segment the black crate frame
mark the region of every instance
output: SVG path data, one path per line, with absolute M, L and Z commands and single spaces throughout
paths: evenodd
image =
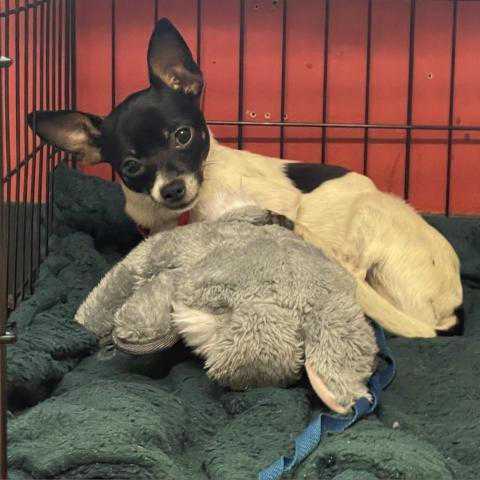
M 19 75 L 23 74 L 28 80 L 28 60 L 29 28 L 24 29 L 25 63 L 23 72 L 16 70 L 15 79 L 11 79 L 7 69 L 19 54 L 19 38 L 10 39 L 8 25 L 15 22 L 15 31 L 18 32 L 21 14 L 26 23 L 33 17 L 34 41 L 40 38 L 39 52 L 52 52 L 38 60 L 33 59 L 33 104 L 28 105 L 28 82 L 24 82 L 27 111 L 39 108 L 75 108 L 75 0 L 47 0 L 25 1 L 21 6 L 19 0 L 5 0 L 5 8 L 0 13 L 0 20 L 6 25 L 4 34 L 0 34 L 0 474 L 2 479 L 7 477 L 6 434 L 6 346 L 15 341 L 15 333 L 7 331 L 7 316 L 24 297 L 32 291 L 41 261 L 48 253 L 48 237 L 52 227 L 52 211 L 53 187 L 51 174 L 56 165 L 63 159 L 60 152 L 34 139 L 31 151 L 26 140 L 24 159 L 19 158 L 19 137 L 14 145 L 9 144 L 9 104 L 10 81 L 15 82 L 16 132 L 21 127 L 27 129 L 26 118 L 19 119 Z M 415 21 L 417 0 L 410 0 L 408 83 L 405 124 L 370 124 L 370 85 L 371 63 L 372 11 L 373 0 L 365 0 L 368 10 L 367 17 L 365 99 L 363 123 L 329 123 L 327 116 L 329 74 L 328 70 L 331 0 L 325 0 L 325 26 L 322 34 L 324 39 L 322 113 L 322 122 L 285 122 L 286 63 L 288 0 L 282 0 L 280 117 L 278 121 L 262 122 L 244 120 L 245 0 L 238 0 L 240 9 L 238 89 L 238 113 L 236 119 L 210 120 L 208 125 L 226 125 L 238 127 L 238 148 L 244 145 L 244 126 L 280 127 L 280 157 L 284 156 L 285 128 L 300 127 L 312 127 L 321 129 L 322 152 L 320 162 L 326 161 L 327 128 L 364 130 L 363 173 L 367 172 L 369 157 L 369 129 L 378 129 L 405 132 L 405 173 L 403 193 L 405 199 L 409 200 L 412 130 L 448 131 L 446 173 L 445 214 L 450 216 L 451 208 L 450 196 L 453 135 L 454 131 L 480 131 L 480 125 L 454 126 L 456 55 L 459 2 L 479 2 L 480 0 L 450 0 L 452 17 L 448 123 L 444 125 L 432 125 L 412 124 L 415 50 Z M 42 173 L 44 164 L 46 168 L 45 242 L 42 243 L 40 214 L 29 216 L 25 206 L 29 191 L 34 204 L 42 204 Z M 115 0 L 110 0 L 112 29 L 112 107 L 116 102 L 115 67 Z M 202 0 L 197 0 L 197 60 L 200 64 L 202 12 Z M 7 158 L 15 147 L 17 154 L 15 167 L 11 168 L 9 157 L 4 167 L 2 155 L 5 146 Z M 30 243 L 26 245 L 26 223 L 37 224 L 37 235 L 30 234 Z M 19 204 L 20 172 L 24 169 L 23 211 Z M 23 253 L 23 259 L 20 285 L 17 284 L 17 257 Z M 17 176 L 15 197 L 16 205 L 12 207 L 11 182 Z M 56 15 L 51 14 L 58 9 L 63 9 L 63 23 L 55 21 Z M 41 69 L 38 84 L 40 101 L 38 105 L 36 76 L 38 65 Z M 13 256 L 13 288 L 9 277 L 10 261 Z M 23 252 L 18 252 L 18 239 L 23 236 Z M 156 0 L 153 0 L 155 21 L 159 16 Z M 15 232 L 11 231 L 11 216 L 15 216 Z M 23 231 L 19 231 L 20 212 L 23 216 Z M 27 267 L 25 263 L 27 249 L 30 253 Z M 29 163 L 32 167 L 32 178 L 28 174 Z M 39 252 L 34 259 L 33 250 Z M 65 59 L 62 67 L 62 53 Z M 6 138 L 1 138 L 4 130 Z M 35 189 L 38 193 L 35 202 Z

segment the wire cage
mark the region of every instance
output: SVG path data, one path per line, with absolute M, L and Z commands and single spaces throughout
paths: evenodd
M 480 21 L 480 0 L 178 0 L 103 0 L 0 0 L 0 361 L 1 475 L 6 476 L 6 383 L 5 347 L 16 339 L 14 333 L 5 331 L 8 314 L 32 291 L 41 262 L 48 253 L 48 241 L 52 226 L 53 171 L 61 160 L 75 167 L 68 156 L 41 142 L 27 127 L 26 114 L 35 109 L 80 109 L 105 114 L 129 93 L 146 85 L 145 49 L 154 20 L 164 16 L 170 17 L 186 37 L 206 78 L 205 111 L 210 128 L 229 144 L 278 157 L 344 165 L 372 177 L 380 187 L 405 197 L 421 210 L 447 214 L 479 214 L 480 204 L 474 177 L 480 137 L 480 60 L 478 56 L 478 25 Z M 114 175 L 107 165 L 85 168 L 86 172 L 114 180 Z
M 74 104 L 74 2 L 69 0 L 39 1 L 1 0 L 0 5 L 0 241 L 0 316 L 1 434 L 0 446 L 2 479 L 6 474 L 6 439 L 5 426 L 6 402 L 5 345 L 15 340 L 14 334 L 6 331 L 6 321 L 8 314 L 32 289 L 41 261 L 48 253 L 48 240 L 52 214 L 51 203 L 53 193 L 52 189 L 51 172 L 59 162 L 61 153 L 39 141 L 27 127 L 26 119 L 28 112 L 37 109 L 59 109 L 72 108 Z

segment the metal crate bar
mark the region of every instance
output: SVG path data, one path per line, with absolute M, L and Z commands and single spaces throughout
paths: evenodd
M 5 11 L 1 12 L 0 13 L 0 18 L 5 18 L 11 15 L 20 14 L 18 13 L 24 12 L 29 9 L 32 9 L 41 5 L 48 2 L 50 0 L 37 0 L 39 1 L 26 3 L 25 5 L 19 6 L 15 6 L 15 8 L 9 9 L 8 4 L 8 2 L 5 2 Z
M 413 100 L 414 65 L 415 53 L 415 27 L 416 5 L 416 0 L 411 0 L 410 7 L 409 47 L 409 56 L 408 79 L 408 87 L 406 112 L 406 120 L 407 124 L 412 124 Z M 409 200 L 410 172 L 412 129 L 407 129 L 406 134 L 404 185 L 404 199 Z
M 240 0 L 239 4 L 240 14 L 239 39 L 239 58 L 238 101 L 238 121 L 231 125 L 238 125 L 238 136 L 237 145 L 239 149 L 243 149 L 243 125 L 246 125 L 243 121 L 244 99 L 244 68 L 245 46 L 245 42 L 244 38 L 245 32 L 245 0 Z
M 6 383 L 6 348 L 8 336 L 6 329 L 6 325 L 8 314 L 7 300 L 8 268 L 8 262 L 7 239 L 8 231 L 6 222 L 4 205 L 3 201 L 4 195 L 4 189 L 3 182 L 0 182 L 0 475 L 2 479 L 7 477 L 7 423 L 6 416 L 7 406 Z M 3 130 L 3 119 L 4 115 L 2 102 L 0 100 L 0 174 L 3 178 L 4 171 L 3 162 L 3 149 L 4 145 L 3 138 L 1 134 Z M 10 59 L 4 56 L 0 56 L 0 90 L 3 74 L 3 70 L 10 65 Z M 0 49 L 2 49 L 3 43 L 2 37 L 0 34 Z
M 452 7 L 452 27 L 451 50 L 450 80 L 449 95 L 449 114 L 448 121 L 450 128 L 453 124 L 455 93 L 455 78 L 456 56 L 457 33 L 458 13 L 458 0 L 453 0 Z M 447 179 L 445 196 L 446 214 L 450 216 L 451 210 L 451 197 L 450 199 L 451 183 L 452 159 L 453 129 L 449 129 L 448 134 L 447 159 L 447 168 L 446 177 Z
M 28 82 L 29 78 L 29 47 L 30 43 L 29 32 L 29 9 L 24 10 L 24 38 L 23 43 L 24 53 L 23 70 L 24 88 L 23 111 L 27 113 L 30 107 L 29 102 L 29 91 L 31 87 Z M 29 169 L 27 165 L 24 169 L 23 182 L 22 215 L 21 225 L 23 226 L 22 236 L 24 241 L 22 255 L 25 260 L 27 257 L 28 242 L 27 239 L 27 224 L 29 223 L 27 217 L 27 208 L 29 185 Z M 26 266 L 24 262 L 21 274 L 20 295 L 23 299 L 25 295 L 25 287 L 30 283 L 29 279 L 31 276 L 30 274 L 26 280 Z M 29 150 L 29 134 L 26 114 L 24 115 L 22 126 L 24 132 L 24 156 Z M 20 185 L 19 180 L 16 184 Z
M 264 122 L 242 121 L 218 120 L 211 120 L 207 122 L 210 125 L 256 126 L 273 127 L 303 127 L 324 128 L 369 129 L 392 130 L 419 130 L 442 131 L 480 131 L 480 125 L 466 125 L 460 126 L 449 125 L 397 124 L 371 124 L 349 123 L 334 123 L 312 122 Z
M 60 160 L 60 152 L 39 141 L 27 126 L 27 113 L 33 110 L 51 108 L 73 108 L 75 101 L 75 63 L 74 59 L 75 29 L 74 0 L 41 0 L 37 1 L 5 0 L 0 11 L 0 257 L 0 478 L 7 478 L 7 443 L 6 364 L 6 346 L 16 340 L 15 333 L 7 330 L 7 316 L 33 289 L 41 261 L 48 252 L 45 242 L 45 231 L 51 232 L 53 183 L 51 173 Z
M 368 0 L 367 25 L 366 54 L 366 67 L 365 90 L 365 102 L 364 123 L 368 125 L 370 120 L 370 88 L 371 66 L 371 48 L 372 26 L 372 0 Z M 368 129 L 365 129 L 364 134 L 364 150 L 363 169 L 363 173 L 367 175 L 368 169 L 368 142 L 369 136 Z
M 323 165 L 326 161 L 327 150 L 326 152 L 327 143 L 326 141 L 327 137 L 326 126 L 329 126 L 327 122 L 327 111 L 328 89 L 328 68 L 329 46 L 330 12 L 330 0 L 325 0 L 324 19 L 324 30 L 323 34 L 324 38 L 323 65 L 323 88 L 322 111 L 322 124 L 320 125 L 322 128 L 322 147 L 321 162 Z
M 286 75 L 286 61 L 287 39 L 287 0 L 283 0 L 282 23 L 282 32 L 281 55 L 281 89 L 280 112 L 280 122 L 284 122 L 285 120 Z M 285 130 L 284 126 L 280 126 L 280 158 L 284 158 L 285 134 Z

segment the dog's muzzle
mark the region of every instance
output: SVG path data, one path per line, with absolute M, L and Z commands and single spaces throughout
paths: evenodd
M 151 198 L 156 202 L 173 211 L 180 211 L 191 208 L 198 196 L 200 185 L 198 180 L 193 173 L 180 176 L 173 179 L 167 179 L 160 173 L 158 173 L 150 193 Z

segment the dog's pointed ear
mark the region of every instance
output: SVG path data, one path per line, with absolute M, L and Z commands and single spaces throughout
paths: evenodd
M 150 81 L 153 86 L 160 89 L 164 86 L 183 93 L 194 98 L 199 98 L 203 88 L 203 79 L 202 74 L 198 66 L 193 59 L 192 55 L 187 45 L 179 32 L 168 19 L 162 18 L 157 23 L 150 39 L 148 50 L 148 65 Z
M 83 164 L 94 164 L 102 161 L 99 143 L 101 125 L 103 121 L 102 117 L 75 111 L 65 111 L 34 111 L 28 115 L 28 123 L 32 130 L 44 140 L 60 149 L 73 154 Z

